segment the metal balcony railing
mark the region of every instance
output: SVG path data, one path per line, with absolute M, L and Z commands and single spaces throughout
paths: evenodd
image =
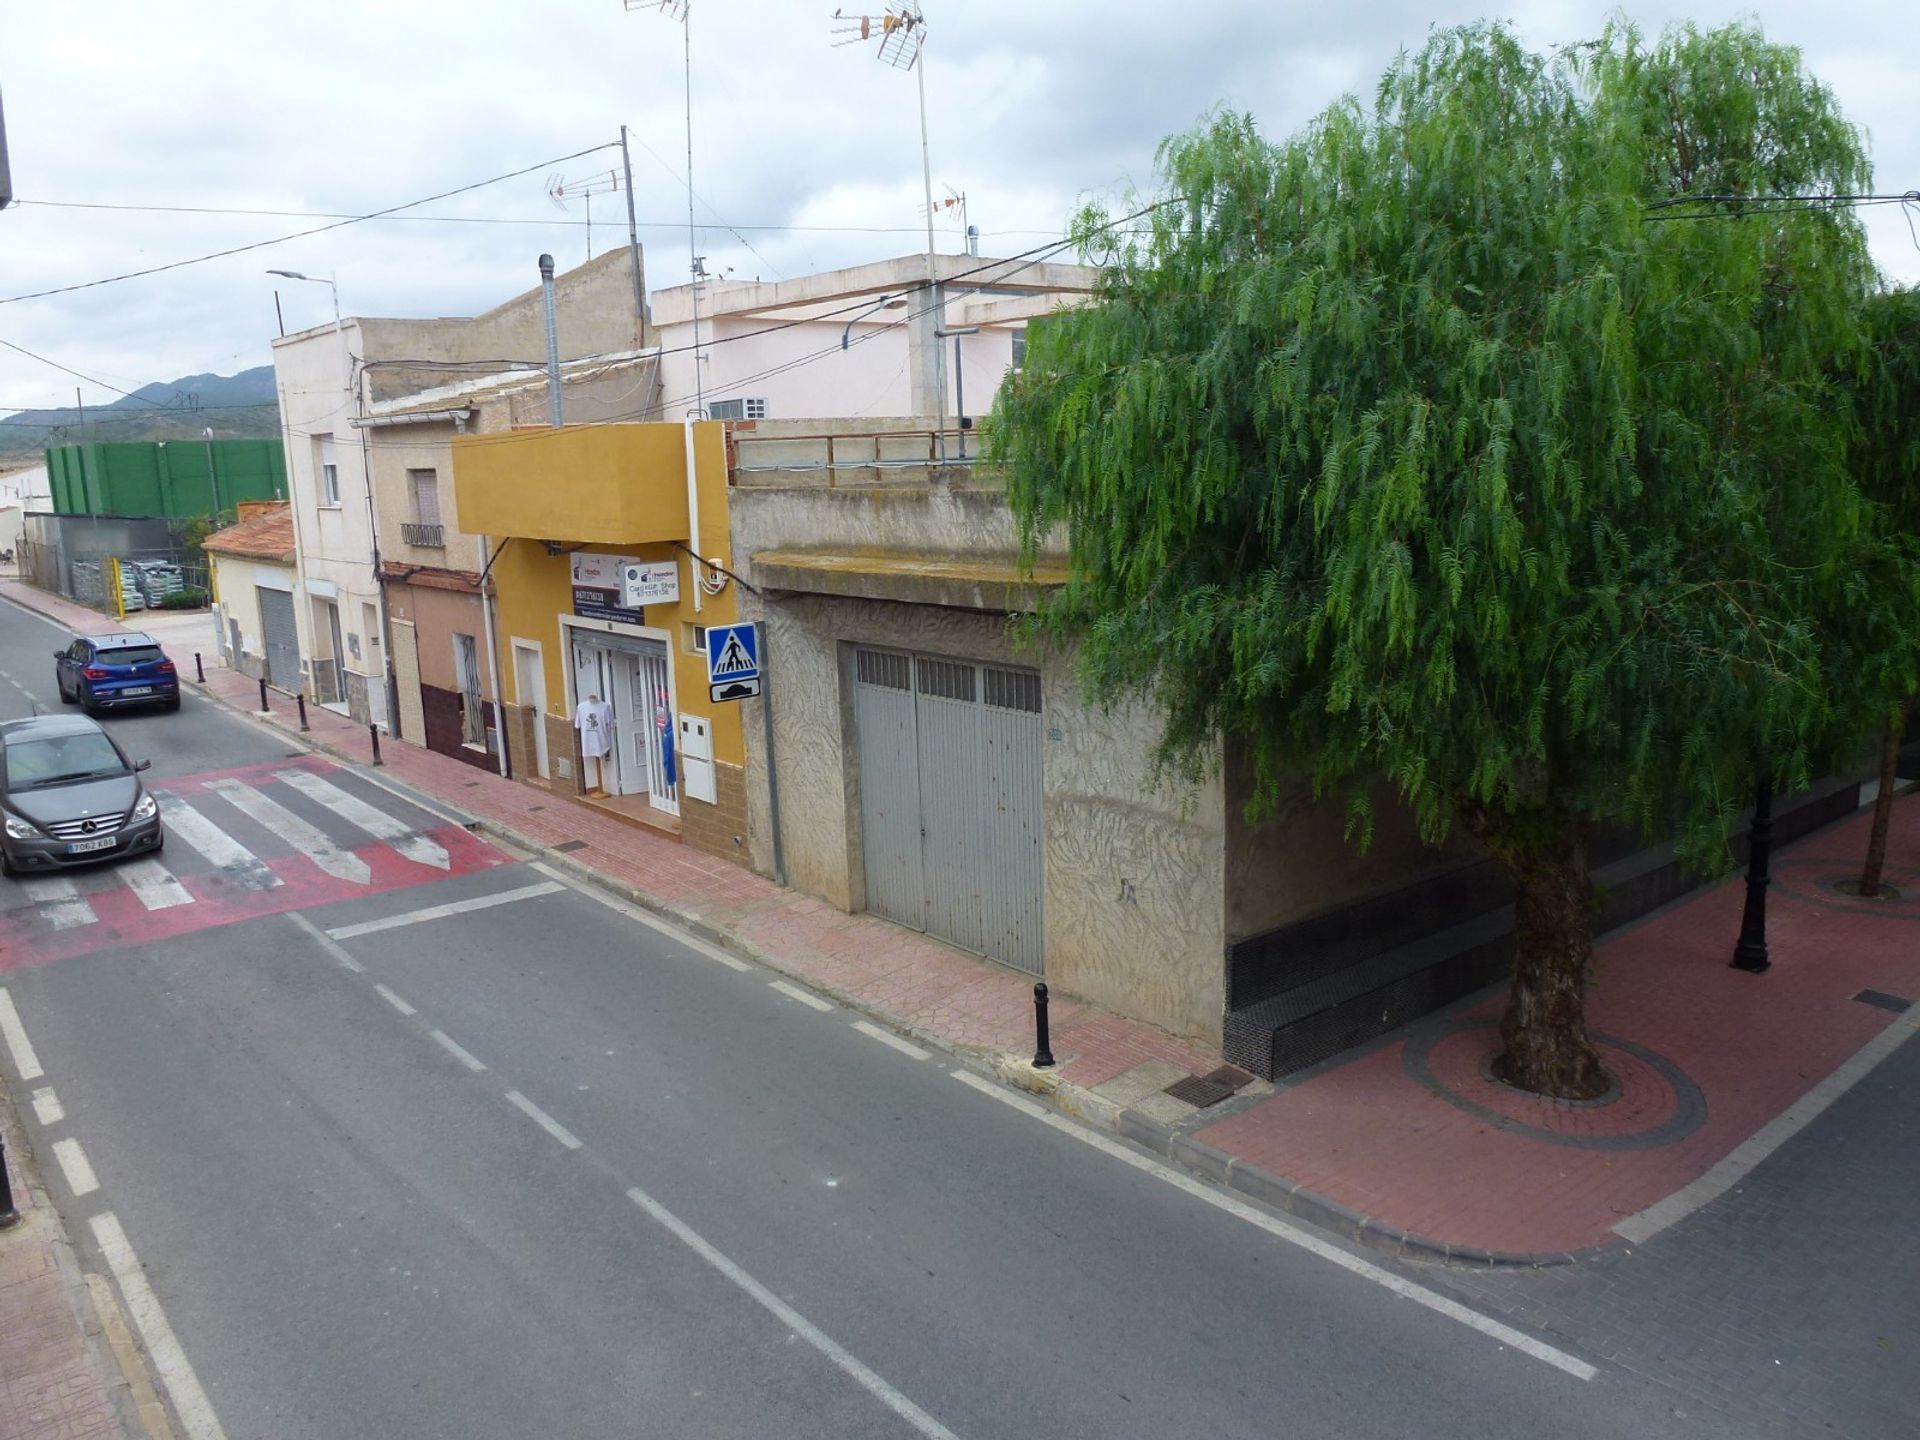
M 402 522 L 402 538 L 408 545 L 425 548 L 445 548 L 443 524 L 435 523 Z

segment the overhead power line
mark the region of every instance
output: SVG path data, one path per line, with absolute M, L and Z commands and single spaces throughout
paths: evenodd
M 191 258 L 93 280 L 0 298 L 1 305 L 89 289 L 169 271 L 281 244 L 376 219 L 482 188 L 614 147 L 617 142 L 608 142 L 576 152 L 398 205 L 346 218 L 298 232 L 217 251 Z
M 28 199 L 16 199 L 15 206 L 134 213 L 205 215 L 306 219 L 331 219 L 537 227 L 584 227 L 590 222 L 566 217 L 538 218 L 383 213 L 366 216 L 345 212 L 192 205 L 168 205 Z M 921 234 L 921 225 L 884 226 L 757 223 L 735 224 L 717 216 L 710 205 L 706 207 L 715 219 L 695 227 L 702 230 L 727 230 L 751 251 L 752 247 L 738 232 L 850 234 Z M 1016 228 L 981 232 L 984 239 L 1009 236 L 1064 236 L 1060 229 Z M 685 230 L 686 221 L 636 220 L 639 228 Z

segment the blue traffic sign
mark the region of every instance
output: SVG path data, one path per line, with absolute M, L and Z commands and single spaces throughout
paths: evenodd
M 707 627 L 705 634 L 710 684 L 715 686 L 757 680 L 761 675 L 757 627 L 751 623 Z

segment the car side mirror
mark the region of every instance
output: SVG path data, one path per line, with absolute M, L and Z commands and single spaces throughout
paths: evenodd
M 53 657 L 58 661 L 67 658 L 67 652 L 64 650 L 53 652 Z
M 150 759 L 142 759 L 135 762 L 132 769 L 137 772 L 145 771 L 149 769 L 152 763 Z

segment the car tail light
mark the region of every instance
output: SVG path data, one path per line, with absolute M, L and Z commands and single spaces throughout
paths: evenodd
M 158 663 L 157 668 L 159 673 L 168 674 L 175 673 L 176 669 L 175 663 L 170 660 L 163 660 Z
M 92 680 L 101 680 L 109 677 L 111 672 L 106 669 L 94 666 L 90 666 L 83 669 L 82 674 L 85 679 Z

